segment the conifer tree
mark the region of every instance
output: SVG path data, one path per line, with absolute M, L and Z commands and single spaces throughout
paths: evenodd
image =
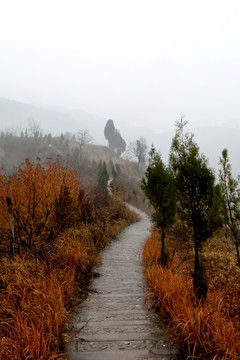
M 154 212 L 152 217 L 154 221 L 161 230 L 161 255 L 160 262 L 162 266 L 167 266 L 168 260 L 168 253 L 166 249 L 165 242 L 165 235 L 167 230 L 173 223 L 175 219 L 176 205 L 176 192 L 175 181 L 172 175 L 170 170 L 163 162 L 160 154 L 156 152 L 155 148 L 152 146 L 149 156 L 148 166 L 145 173 L 145 176 L 142 180 L 142 188 L 150 202 L 154 208 Z
M 220 183 L 221 189 L 222 198 L 223 202 L 221 207 L 224 220 L 225 229 L 228 235 L 231 239 L 235 247 L 238 266 L 240 267 L 240 256 L 239 252 L 240 236 L 240 229 L 239 225 L 240 219 L 240 190 L 238 186 L 239 182 L 233 178 L 232 173 L 231 165 L 228 156 L 228 152 L 226 148 L 222 152 L 222 157 L 220 158 L 220 162 L 221 168 L 219 172 Z
M 106 162 L 104 160 L 103 162 L 101 161 L 98 166 L 98 188 L 101 190 L 105 190 L 107 187 L 108 182 L 109 178 L 109 174 L 108 174 Z
M 193 134 L 184 133 L 184 126 L 188 123 L 182 120 L 176 123 L 176 133 L 172 141 L 170 157 L 170 164 L 176 180 L 178 192 L 179 204 L 178 210 L 179 215 L 189 228 L 194 243 L 195 255 L 194 276 L 193 274 L 194 284 L 194 288 L 197 299 L 205 298 L 208 287 L 206 278 L 204 265 L 200 257 L 200 252 L 202 245 L 206 239 L 210 237 L 217 225 L 217 208 L 215 178 L 213 172 L 208 166 L 207 161 L 204 155 L 199 153 L 199 147 L 193 138 Z
M 104 129 L 104 135 L 105 137 L 108 141 L 109 148 L 113 151 L 119 156 L 121 155 L 121 153 L 125 151 L 126 147 L 126 143 L 124 139 L 122 137 L 119 131 L 119 130 L 116 129 L 114 125 L 113 120 L 109 119 L 107 122 Z

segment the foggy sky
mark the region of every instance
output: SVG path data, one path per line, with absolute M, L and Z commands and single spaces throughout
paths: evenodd
M 240 2 L 232 0 L 223 1 L 217 0 L 198 1 L 194 0 L 89 0 L 9 0 L 1 2 L 0 21 L 0 96 L 24 102 L 81 109 L 107 119 L 146 126 L 158 132 L 168 131 L 174 129 L 174 123 L 184 113 L 192 126 L 205 125 L 226 125 L 236 127 L 240 125 L 240 48 L 239 44 L 240 26 Z

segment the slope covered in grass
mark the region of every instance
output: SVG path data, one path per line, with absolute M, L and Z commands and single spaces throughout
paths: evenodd
M 203 251 L 208 273 L 209 288 L 206 303 L 197 303 L 194 293 L 193 284 L 191 275 L 193 271 L 193 249 L 189 251 L 189 244 L 184 243 L 176 234 L 168 238 L 168 245 L 171 250 L 171 262 L 169 268 L 162 268 L 159 264 L 160 249 L 159 234 L 156 230 L 146 241 L 143 252 L 146 278 L 150 287 L 150 296 L 154 299 L 156 308 L 167 316 L 171 330 L 189 359 L 239 359 L 240 347 L 240 324 L 239 317 L 240 311 L 239 307 L 240 297 L 240 270 L 236 264 L 236 260 L 229 250 L 231 250 L 231 244 L 219 235 L 206 245 Z

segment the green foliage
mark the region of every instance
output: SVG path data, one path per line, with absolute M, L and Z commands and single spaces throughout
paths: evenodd
M 215 178 L 213 172 L 208 166 L 205 156 L 199 153 L 199 148 L 197 144 L 193 139 L 193 135 L 183 132 L 186 123 L 182 120 L 176 124 L 176 134 L 172 141 L 170 157 L 170 164 L 176 180 L 177 184 L 179 200 L 179 215 L 188 226 L 193 235 L 193 239 L 195 247 L 195 258 L 194 281 L 196 294 L 200 297 L 206 295 L 206 288 L 205 279 L 201 278 L 204 272 L 204 267 L 199 259 L 199 253 L 202 243 L 211 236 L 217 225 L 216 219 L 218 218 L 217 214 L 217 210 Z
M 119 157 L 125 150 L 126 148 L 126 143 L 124 139 L 122 137 L 119 131 L 117 130 L 114 135 L 113 142 L 113 144 L 114 150 Z
M 115 164 L 115 166 L 112 160 L 110 160 L 109 163 L 109 168 L 111 172 L 113 178 L 113 182 L 116 182 L 117 178 L 120 176 L 121 172 L 120 166 L 119 164 Z
M 115 167 L 116 167 L 116 171 L 118 177 L 119 176 L 121 175 L 121 168 L 119 164 L 117 163 Z
M 116 130 L 114 125 L 113 120 L 109 119 L 111 120 L 108 120 L 105 126 L 104 131 L 104 135 L 107 140 L 112 137 L 113 137 L 114 134 Z
M 98 187 L 101 191 L 102 190 L 106 189 L 109 178 L 109 175 L 107 169 L 106 163 L 104 160 L 103 162 L 101 161 L 98 166 Z
M 175 219 L 176 199 L 176 194 L 175 181 L 171 173 L 170 169 L 166 167 L 161 158 L 160 154 L 156 152 L 155 148 L 152 146 L 151 150 L 149 154 L 149 161 L 147 169 L 146 168 L 145 176 L 142 181 L 142 188 L 150 202 L 153 206 L 155 210 L 153 218 L 159 227 L 168 228 L 172 225 Z
M 120 133 L 119 130 L 115 129 L 115 127 L 113 121 L 114 120 L 108 120 L 105 126 L 104 131 L 104 135 L 107 140 L 108 140 L 109 148 L 113 151 L 119 156 L 121 155 L 121 153 L 125 151 L 126 147 L 126 143 L 124 139 L 122 138 Z
M 80 164 L 80 152 L 79 148 L 74 148 L 73 151 L 73 163 L 74 167 L 78 172 L 79 176 L 80 174 L 81 167 Z
M 240 266 L 239 243 L 240 245 L 240 230 L 239 226 L 240 216 L 240 190 L 238 186 L 238 181 L 233 178 L 231 169 L 231 165 L 228 156 L 228 152 L 226 148 L 222 152 L 222 157 L 220 158 L 220 162 L 221 168 L 219 172 L 220 183 L 222 199 L 222 205 L 221 209 L 224 220 L 225 228 L 227 234 L 231 239 L 235 247 L 238 265 Z
M 111 171 L 113 177 L 113 181 L 115 181 L 118 175 L 115 168 L 114 164 L 112 160 L 110 160 L 109 163 L 109 167 Z
M 161 242 L 162 240 L 161 261 L 162 265 L 166 265 L 167 261 L 167 253 L 165 250 L 165 232 L 173 223 L 175 219 L 176 205 L 176 188 L 175 181 L 169 168 L 166 167 L 161 158 L 160 154 L 156 152 L 155 148 L 152 146 L 151 150 L 149 154 L 149 161 L 147 169 L 146 168 L 145 176 L 142 180 L 142 188 L 150 202 L 154 208 L 153 219 L 161 229 L 162 233 Z
M 215 178 L 212 170 L 208 166 L 207 161 L 204 155 L 199 153 L 199 147 L 193 139 L 193 134 L 183 134 L 183 129 L 186 123 L 182 122 L 177 122 L 177 128 L 175 137 L 173 138 L 170 157 L 170 164 L 176 179 L 179 193 L 179 212 L 182 218 L 189 226 L 193 228 L 195 240 L 200 244 L 208 238 L 212 233 L 214 228 L 211 215 L 214 207 L 215 185 Z

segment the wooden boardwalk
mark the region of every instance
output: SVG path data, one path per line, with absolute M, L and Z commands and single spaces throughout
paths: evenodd
M 67 345 L 68 360 L 137 360 L 164 359 L 168 360 L 179 359 L 178 352 L 168 338 L 166 328 L 154 311 L 149 309 L 145 303 L 146 289 L 142 273 L 141 258 L 142 245 L 149 234 L 149 229 L 151 225 L 149 218 L 141 212 L 142 221 L 130 226 L 101 253 L 102 265 L 95 270 L 101 275 L 93 280 L 89 296 L 72 315 L 73 319 L 73 328 L 71 334 L 72 342 Z

